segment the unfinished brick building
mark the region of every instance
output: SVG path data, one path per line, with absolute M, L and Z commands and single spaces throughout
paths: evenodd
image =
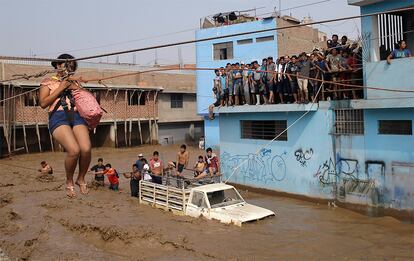
M 186 105 L 188 117 L 183 120 L 178 120 L 178 124 L 185 122 L 184 127 L 196 123 L 199 131 L 202 123 L 195 110 L 195 79 L 194 72 L 178 71 L 162 71 L 158 72 L 148 72 L 104 81 L 103 84 L 96 82 L 88 82 L 82 86 L 91 91 L 95 96 L 100 104 L 106 111 L 98 127 L 91 132 L 91 139 L 94 147 L 108 146 L 117 147 L 135 146 L 145 144 L 158 142 L 158 137 L 160 120 L 159 113 L 159 97 L 166 96 L 161 92 L 166 91 L 171 100 L 174 94 L 179 93 L 181 98 L 192 105 Z M 48 112 L 39 106 L 39 91 L 37 90 L 4 102 L 0 104 L 1 143 L 2 155 L 11 154 L 17 152 L 39 152 L 47 150 L 56 150 L 60 149 L 51 136 L 48 129 Z M 80 75 L 85 79 L 94 79 L 135 72 L 152 71 L 158 68 L 145 68 L 134 65 L 122 65 L 90 63 L 81 63 L 76 75 Z M 25 64 L 7 61 L 0 61 L 0 79 L 10 79 L 17 74 L 32 74 L 51 68 L 47 63 Z M 8 81 L 0 85 L 0 100 L 38 88 L 42 79 Z M 163 121 L 177 125 L 177 120 L 173 119 L 174 113 L 164 113 L 172 116 L 166 118 L 164 114 L 160 123 L 165 125 Z M 183 94 L 191 97 L 184 99 Z M 192 135 L 194 139 L 199 138 Z

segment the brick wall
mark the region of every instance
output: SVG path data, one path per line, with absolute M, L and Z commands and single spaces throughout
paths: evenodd
M 302 26 L 299 27 L 281 30 L 278 31 L 278 52 L 279 56 L 292 55 L 297 55 L 303 52 L 309 53 L 316 47 L 323 48 L 321 47 L 326 47 L 326 42 L 320 42 L 318 33 L 318 29 L 313 28 L 309 26 Z M 278 17 L 277 22 L 277 26 L 280 27 L 295 25 L 296 24 Z
M 99 92 L 101 107 L 105 109 L 108 113 L 104 113 L 102 120 L 105 121 L 112 121 L 115 119 L 118 121 L 123 121 L 126 119 L 158 118 L 158 106 L 156 101 L 154 101 L 155 91 L 150 91 L 148 97 L 146 94 L 149 92 L 143 92 L 146 99 L 145 105 L 128 105 L 128 100 L 125 99 L 126 90 L 119 90 L 115 101 L 115 97 L 116 91 L 113 90 L 108 92 L 103 90 L 96 91 L 94 92 Z M 23 122 L 28 125 L 37 123 L 42 124 L 47 124 L 48 120 L 48 111 L 38 106 L 25 106 L 23 96 L 21 99 L 17 98 L 15 102 L 16 110 L 16 121 L 20 123 Z M 3 107 L 0 107 L 0 120 L 3 121 L 3 112 L 2 114 Z

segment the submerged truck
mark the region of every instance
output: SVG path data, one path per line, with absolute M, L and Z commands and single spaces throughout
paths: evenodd
M 273 211 L 247 203 L 233 186 L 223 183 L 216 183 L 199 186 L 195 185 L 188 188 L 181 187 L 179 188 L 168 185 L 163 185 L 141 180 L 139 192 L 139 200 L 141 204 L 145 204 L 181 215 L 185 215 L 197 218 L 202 217 L 212 220 L 218 220 L 223 223 L 241 226 L 243 223 L 255 221 L 271 216 L 276 216 Z

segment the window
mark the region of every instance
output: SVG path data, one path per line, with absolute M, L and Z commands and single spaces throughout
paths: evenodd
M 237 43 L 238 45 L 249 44 L 253 43 L 253 39 L 244 39 L 242 40 L 238 40 Z
M 272 41 L 274 40 L 274 36 L 272 35 L 270 36 L 260 37 L 256 38 L 256 42 L 259 43 L 261 42 Z
M 364 117 L 363 110 L 345 109 L 335 110 L 335 134 L 344 135 L 364 135 Z
M 375 49 L 378 48 L 378 54 L 380 60 L 385 60 L 387 57 L 397 46 L 398 41 L 403 40 L 409 41 L 408 43 L 412 42 L 414 35 L 414 10 L 409 10 L 407 11 L 377 15 L 376 17 L 372 17 L 373 29 L 370 33 L 363 37 L 363 44 L 367 50 L 371 48 Z M 378 60 L 378 57 L 373 57 L 377 60 Z
M 233 59 L 233 42 L 227 42 L 223 43 L 213 44 L 213 56 L 214 60 L 224 60 Z
M 219 191 L 209 192 L 208 191 L 207 195 L 211 208 L 215 208 L 224 207 L 231 205 L 233 205 L 244 202 L 244 201 L 239 195 L 234 188 L 230 189 L 227 189 Z
M 171 108 L 183 108 L 183 94 L 171 94 Z
M 0 100 L 4 100 L 5 96 L 4 97 L 5 87 L 6 89 L 5 85 L 0 84 Z M 4 106 L 4 103 L 0 103 L 0 106 Z
M 194 191 L 193 194 L 191 202 L 194 205 L 198 207 L 207 208 L 207 205 L 205 201 L 204 194 L 200 192 Z
M 241 121 L 241 139 L 252 139 L 271 140 L 275 138 L 276 136 L 281 135 L 275 140 L 283 141 L 287 141 L 288 139 L 287 135 L 287 131 L 283 132 L 287 127 L 287 120 L 281 120 L 273 121 L 269 120 L 267 121 Z
M 24 95 L 24 102 L 25 106 L 27 106 L 34 107 L 39 106 L 39 95 L 38 91 L 34 91 L 36 92 L 30 92 Z M 24 90 L 24 92 L 28 91 L 29 90 Z
M 410 120 L 379 120 L 378 123 L 378 134 L 391 135 L 412 135 L 412 121 Z
M 147 100 L 148 92 L 134 91 L 136 92 L 130 91 L 128 91 L 128 96 L 127 94 L 128 100 L 128 105 L 132 106 L 135 105 L 145 105 Z

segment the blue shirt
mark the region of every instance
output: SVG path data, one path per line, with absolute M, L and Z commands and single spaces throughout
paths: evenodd
M 143 170 L 143 165 L 144 165 L 142 161 L 140 160 L 138 160 L 134 163 L 138 166 L 138 170 L 141 171 Z
M 315 64 L 323 70 L 326 71 L 326 62 L 322 60 L 323 61 L 318 61 L 320 60 L 316 61 L 315 60 Z
M 225 76 L 221 76 L 221 83 L 223 90 L 227 88 L 226 83 L 226 77 Z
M 411 55 L 410 51 L 407 49 L 402 50 L 398 49 L 394 49 L 391 54 L 393 59 L 403 58 L 410 57 Z

